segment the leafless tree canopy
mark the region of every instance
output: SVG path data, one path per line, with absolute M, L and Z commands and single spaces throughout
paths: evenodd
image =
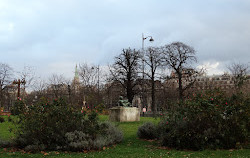
M 124 88 L 126 90 L 126 94 L 129 102 L 132 103 L 133 98 L 135 94 L 135 92 L 134 87 L 137 85 L 136 80 L 138 77 L 139 68 L 140 52 L 134 49 L 135 50 L 133 50 L 129 48 L 127 49 L 123 49 L 121 54 L 119 56 L 115 57 L 115 63 L 110 67 L 110 71 L 112 78 L 112 80 L 120 82 L 120 83 Z
M 51 88 L 52 92 L 56 98 L 63 96 L 66 92 L 67 94 L 67 89 L 64 87 L 67 86 L 67 80 L 63 77 L 65 76 L 61 75 L 53 74 L 49 79 L 49 85 Z
M 195 55 L 195 50 L 191 47 L 181 42 L 174 42 L 174 43 L 167 45 L 166 44 L 163 48 L 162 46 L 163 52 L 163 53 L 165 56 L 164 58 L 167 66 L 171 69 L 173 69 L 176 71 L 180 70 L 184 68 L 191 67 L 191 65 L 193 62 L 197 62 L 197 59 Z
M 37 95 L 45 95 L 45 91 L 48 87 L 48 86 L 45 81 L 46 80 L 43 80 L 39 78 L 40 79 L 37 79 L 34 81 L 35 83 L 33 87 L 34 91 L 35 91 L 39 94 Z
M 183 87 L 183 70 L 186 68 L 192 68 L 192 64 L 193 62 L 197 62 L 197 59 L 195 55 L 195 50 L 191 47 L 183 43 L 179 42 L 174 42 L 174 43 L 167 45 L 166 45 L 163 47 L 162 48 L 163 57 L 165 64 L 177 74 L 179 83 L 179 96 L 181 100 L 183 99 L 183 95 L 184 91 L 188 88 L 194 83 L 195 79 L 193 76 L 193 73 L 188 74 L 189 78 L 191 82 L 185 87 Z
M 76 106 L 87 106 L 94 109 L 94 106 L 103 104 L 109 107 L 116 106 L 120 95 L 126 96 L 129 102 L 140 107 L 150 107 L 150 100 L 153 114 L 160 108 L 164 106 L 168 107 L 168 101 L 176 100 L 183 100 L 185 95 L 189 93 L 188 88 L 197 88 L 202 90 L 209 86 L 202 83 L 210 79 L 201 77 L 199 83 L 195 84 L 197 77 L 202 75 L 204 69 L 199 70 L 195 69 L 193 64 L 197 62 L 196 51 L 192 47 L 180 42 L 176 42 L 160 47 L 150 47 L 144 50 L 142 55 L 142 51 L 131 49 L 123 49 L 121 53 L 114 58 L 114 63 L 109 66 L 109 73 L 105 72 L 106 68 L 84 63 L 80 64 L 76 66 L 76 72 L 73 80 L 66 80 L 63 75 L 52 74 L 46 82 L 40 79 L 35 79 L 33 67 L 25 66 L 22 72 L 17 73 L 17 81 L 26 80 L 25 85 L 22 84 L 21 91 L 26 95 L 25 100 L 32 104 L 44 97 L 49 99 L 62 97 L 67 98 L 69 105 Z M 8 111 L 16 99 L 17 86 L 13 84 L 14 76 L 12 68 L 8 64 L 0 63 L 0 106 L 6 106 Z M 227 67 L 233 77 L 236 91 L 241 89 L 241 92 L 249 92 L 244 90 L 250 88 L 247 86 L 243 86 L 249 76 L 249 64 L 234 63 Z M 31 85 L 34 91 L 30 93 L 26 93 L 25 88 Z M 225 89 L 231 88 L 231 76 L 229 76 L 230 81 L 224 82 L 230 85 L 222 88 Z M 165 76 L 172 70 L 170 77 Z M 217 88 L 217 83 L 223 82 L 215 82 Z M 101 82 L 103 86 L 99 86 Z M 142 72 L 142 67 L 145 68 Z M 136 96 L 135 101 L 133 96 Z M 220 78 L 215 79 L 219 81 Z M 141 63 L 143 60 L 143 66 Z
M 0 88 L 3 89 L 4 87 L 5 86 L 10 83 L 11 83 L 11 79 L 12 71 L 13 71 L 12 69 L 8 64 L 0 63 Z
M 146 67 L 148 67 L 148 72 L 146 69 L 146 76 L 150 78 L 151 84 L 151 94 L 152 102 L 151 104 L 153 112 L 155 113 L 156 109 L 155 102 L 155 82 L 157 74 L 157 69 L 159 69 L 162 65 L 162 58 L 161 53 L 159 48 L 154 47 L 150 47 L 146 49 L 145 55 L 145 59 Z M 141 85 L 144 86 L 146 85 Z
M 100 71 L 98 66 L 92 65 L 86 64 L 88 63 L 84 63 L 79 65 L 79 74 L 82 81 L 82 84 L 87 87 L 88 86 L 94 86 L 98 84 L 97 81 L 98 83 L 98 73 L 101 73 L 97 71 Z
M 35 76 L 34 68 L 30 66 L 24 66 L 23 70 L 21 71 L 23 72 L 19 72 L 20 76 L 20 78 L 25 80 L 25 84 L 24 87 L 28 87 L 30 84 L 31 86 L 34 80 Z
M 249 66 L 247 64 L 241 63 L 233 63 L 227 67 L 233 77 L 234 84 L 236 89 L 239 90 L 243 85 L 245 80 L 247 80 L 247 76 L 249 72 Z
M 20 72 L 18 72 L 19 76 L 18 74 L 19 77 L 18 78 L 24 81 L 22 85 L 23 87 L 23 91 L 21 93 L 22 98 L 24 99 L 26 96 L 26 92 L 27 88 L 32 87 L 34 87 L 33 83 L 35 76 L 34 68 L 30 66 L 24 66 L 23 70 Z
M 85 98 L 82 100 L 86 101 L 86 105 L 90 106 L 101 104 L 103 101 L 102 87 L 101 85 L 103 82 L 104 76 L 105 74 L 99 66 L 100 65 L 95 65 L 84 63 L 83 63 L 79 65 L 79 74 L 81 81 L 82 85 L 81 90 L 81 96 Z
M 0 106 L 4 106 L 2 105 L 4 101 L 3 95 L 4 91 L 4 90 L 7 85 L 11 83 L 11 79 L 13 70 L 12 69 L 8 64 L 0 63 Z
M 155 79 L 157 74 L 157 69 L 158 69 L 163 66 L 162 64 L 163 60 L 162 55 L 160 49 L 161 48 L 154 47 L 150 47 L 146 49 L 145 54 L 145 61 L 147 68 L 148 66 L 148 72 L 146 69 L 146 76 L 150 78 L 151 79 Z

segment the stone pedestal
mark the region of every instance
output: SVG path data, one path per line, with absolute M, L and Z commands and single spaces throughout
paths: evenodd
M 121 107 L 117 106 L 119 107 L 114 107 L 110 109 L 109 119 L 110 121 L 123 122 L 129 122 L 140 121 L 140 110 L 138 108 L 134 107 Z

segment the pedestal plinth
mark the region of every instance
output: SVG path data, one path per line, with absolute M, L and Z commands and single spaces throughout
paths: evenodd
M 138 108 L 134 107 L 125 107 L 117 106 L 119 107 L 114 107 L 110 109 L 109 119 L 110 121 L 123 122 L 129 122 L 140 121 L 140 110 Z

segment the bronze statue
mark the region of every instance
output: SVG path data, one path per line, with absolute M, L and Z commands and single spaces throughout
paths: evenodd
M 130 101 L 129 103 L 127 99 L 123 99 L 123 97 L 121 96 L 119 97 L 118 106 L 129 107 L 131 107 Z

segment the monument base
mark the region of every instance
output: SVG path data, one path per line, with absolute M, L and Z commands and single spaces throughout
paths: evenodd
M 140 121 L 140 110 L 138 108 L 134 107 L 123 107 L 117 106 L 119 107 L 114 107 L 110 109 L 109 119 L 110 121 L 121 122 L 129 122 Z

